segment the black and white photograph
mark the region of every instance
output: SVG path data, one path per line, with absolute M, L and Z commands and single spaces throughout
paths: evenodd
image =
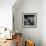
M 34 13 L 23 13 L 23 27 L 36 27 L 37 23 L 36 22 L 37 20 L 36 17 L 37 19 L 36 15 L 38 14 Z

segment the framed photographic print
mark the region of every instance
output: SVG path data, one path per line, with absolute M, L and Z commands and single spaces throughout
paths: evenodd
M 22 13 L 22 27 L 27 27 L 36 28 L 37 26 L 37 13 Z

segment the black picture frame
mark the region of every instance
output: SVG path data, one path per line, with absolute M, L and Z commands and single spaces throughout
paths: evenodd
M 32 28 L 36 28 L 37 26 L 37 13 L 22 13 L 22 27 Z

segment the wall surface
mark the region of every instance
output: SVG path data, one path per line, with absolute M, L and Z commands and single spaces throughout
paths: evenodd
M 10 29 L 12 28 L 12 7 L 16 1 L 17 0 L 0 0 L 0 27 L 6 27 Z
M 41 46 L 41 35 L 40 31 L 41 33 L 41 28 L 40 23 L 41 25 L 40 21 L 41 17 L 40 19 L 41 13 L 41 1 L 39 0 L 23 0 L 23 2 L 21 2 L 19 6 L 18 5 L 16 9 L 16 5 L 14 5 L 15 7 L 13 9 L 14 16 L 15 22 L 14 21 L 15 26 L 15 30 L 19 31 L 17 32 L 22 32 L 23 34 L 23 36 L 26 40 L 26 38 L 29 39 L 34 40 L 34 41 L 36 45 L 37 46 Z M 22 25 L 22 13 L 37 13 L 37 28 L 23 28 Z
M 41 24 L 40 23 L 41 27 L 41 34 L 42 46 L 46 46 L 46 0 L 42 0 L 41 3 L 41 18 L 40 22 Z

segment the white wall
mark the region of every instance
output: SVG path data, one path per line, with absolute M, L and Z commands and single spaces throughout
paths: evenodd
M 41 3 L 41 22 L 40 20 L 41 26 L 41 36 L 42 40 L 41 38 L 42 42 L 42 46 L 46 46 L 46 0 L 42 0 Z
M 40 32 L 41 32 L 40 20 L 41 18 L 40 17 L 41 16 L 41 1 L 40 0 L 23 0 L 23 2 L 20 3 L 20 5 L 17 8 L 15 7 L 13 8 L 13 12 L 14 12 L 14 19 L 15 19 L 15 30 L 18 30 L 18 32 L 22 32 L 23 33 L 24 38 L 28 38 L 28 39 L 31 39 L 35 41 L 36 46 L 41 46 L 41 33 Z M 24 13 L 37 13 L 37 28 L 24 28 L 22 27 L 22 13 L 24 12 Z M 15 5 L 14 6 L 15 6 Z
M 12 28 L 12 7 L 16 1 L 17 0 L 0 0 L 0 27 L 6 27 L 10 29 Z

